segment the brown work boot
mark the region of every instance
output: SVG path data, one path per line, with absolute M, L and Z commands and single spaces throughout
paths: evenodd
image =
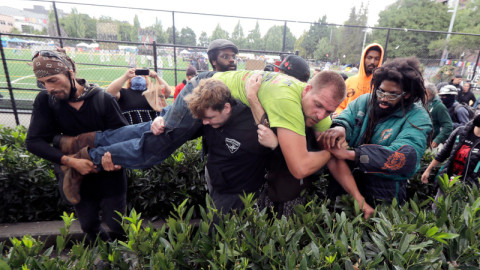
M 59 144 L 59 148 L 62 153 L 67 154 L 67 155 L 74 154 L 80 151 L 80 149 L 87 146 L 93 148 L 94 146 L 95 132 L 90 132 L 86 133 L 83 133 L 79 135 L 74 137 L 72 136 L 67 136 L 65 135 L 61 137 Z
M 82 175 L 74 169 L 70 167 L 65 166 L 61 166 L 62 170 L 64 173 L 64 177 L 62 185 L 63 192 L 67 201 L 74 205 L 78 204 L 81 200 L 80 193 L 80 187 L 84 176 Z M 88 154 L 88 147 L 84 147 L 75 154 L 70 156 L 74 158 L 92 160 Z

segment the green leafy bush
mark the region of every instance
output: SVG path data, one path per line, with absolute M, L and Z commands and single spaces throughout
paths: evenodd
M 14 128 L 0 127 L 0 195 L 0 223 L 7 223 L 33 221 L 58 220 L 64 211 L 72 211 L 72 207 L 66 203 L 61 198 L 53 169 L 53 164 L 38 157 L 28 152 L 25 147 L 26 129 L 21 126 Z M 151 218 L 166 217 L 173 208 L 172 204 L 176 205 L 189 198 L 190 205 L 200 204 L 204 202 L 205 188 L 203 176 L 204 170 L 204 163 L 201 159 L 201 140 L 193 140 L 185 144 L 161 164 L 146 170 L 127 170 L 128 190 L 128 210 L 134 208 Z
M 395 204 L 378 206 L 374 217 L 365 222 L 357 206 L 346 212 L 333 213 L 327 209 L 326 202 L 316 199 L 303 206 L 296 207 L 296 214 L 291 218 L 271 219 L 265 210 L 259 212 L 254 206 L 253 196 L 247 195 L 244 199 L 245 209 L 219 218 L 218 223 L 213 224 L 213 215 L 218 211 L 211 206 L 211 200 L 207 198 L 206 208 L 200 206 L 201 219 L 197 226 L 192 225 L 193 207 L 188 208 L 186 201 L 176 206 L 162 228 L 156 229 L 150 225 L 144 226 L 141 215 L 135 211 L 123 218 L 123 226 L 128 238 L 122 241 L 106 243 L 99 240 L 91 246 L 76 242 L 64 257 L 51 255 L 54 248 L 60 253 L 63 249 L 65 241 L 57 241 L 61 247 L 44 247 L 43 243 L 25 236 L 21 239 L 11 239 L 11 245 L 3 254 L 0 264 L 14 269 L 22 267 L 30 269 L 66 269 L 71 267 L 89 269 L 104 267 L 111 269 L 478 269 L 480 265 L 480 190 L 476 187 L 471 188 L 455 182 L 444 191 L 449 195 L 435 202 L 437 211 L 431 210 L 431 204 L 414 199 L 401 206 Z M 61 237 L 67 237 L 64 230 Z M 65 217 L 68 222 L 72 217 Z

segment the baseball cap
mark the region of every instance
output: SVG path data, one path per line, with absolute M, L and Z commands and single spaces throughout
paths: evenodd
M 441 95 L 458 95 L 458 92 L 456 87 L 452 85 L 446 85 L 441 88 L 438 94 Z
M 213 41 L 209 44 L 209 46 L 207 52 L 208 53 L 213 50 L 220 50 L 229 48 L 233 50 L 236 55 L 238 53 L 238 49 L 236 45 L 232 42 L 228 40 L 224 39 L 217 39 Z
M 288 75 L 292 76 L 300 80 L 300 81 L 307 82 L 310 77 L 310 69 L 307 63 L 304 59 L 299 56 L 295 55 L 288 55 L 279 66 L 275 66 L 279 69 L 283 71 Z

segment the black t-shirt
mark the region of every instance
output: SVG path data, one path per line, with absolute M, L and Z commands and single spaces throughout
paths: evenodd
M 207 166 L 211 181 L 212 186 L 218 193 L 233 194 L 240 194 L 244 191 L 247 193 L 256 191 L 262 186 L 265 181 L 264 177 L 267 155 L 271 153 L 271 150 L 260 145 L 258 141 L 257 128 L 250 109 L 238 100 L 236 105 L 232 106 L 232 114 L 227 122 L 221 127 L 216 129 L 208 125 L 204 126 L 203 133 L 208 152 Z
M 120 91 L 120 98 L 118 102 L 124 116 L 130 124 L 135 124 L 143 122 L 151 121 L 157 116 L 157 112 L 151 107 L 146 99 L 143 95 L 143 91 L 139 91 L 128 89 L 122 88 Z

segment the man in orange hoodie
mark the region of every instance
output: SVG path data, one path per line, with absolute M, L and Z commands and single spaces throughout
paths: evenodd
M 367 45 L 363 52 L 360 62 L 359 70 L 358 74 L 348 78 L 346 81 L 347 91 L 347 97 L 338 107 L 336 111 L 337 115 L 343 111 L 347 106 L 351 102 L 361 95 L 363 94 L 370 93 L 370 84 L 372 77 L 373 71 L 380 66 L 383 60 L 384 51 L 382 46 L 377 43 L 374 43 Z

